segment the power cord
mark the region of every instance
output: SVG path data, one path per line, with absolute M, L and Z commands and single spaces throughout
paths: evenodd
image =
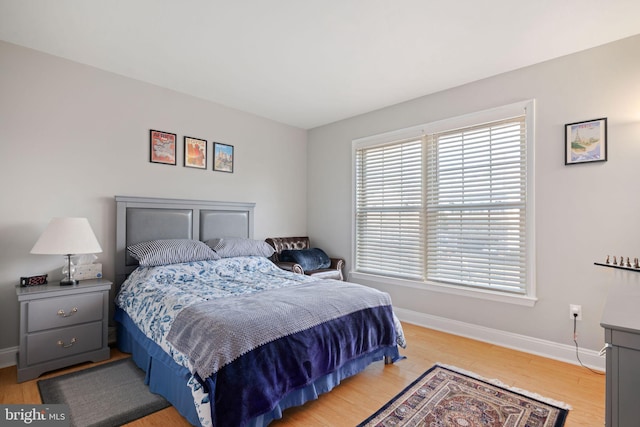
M 575 344 L 576 352 L 576 357 L 581 366 L 595 374 L 600 375 L 604 375 L 606 374 L 592 369 L 587 366 L 584 365 L 580 359 L 579 354 L 579 348 L 577 340 L 577 320 L 578 314 L 574 312 L 573 317 L 573 340 Z

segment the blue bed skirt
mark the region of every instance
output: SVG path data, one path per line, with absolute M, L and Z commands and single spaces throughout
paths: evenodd
M 145 382 L 151 391 L 164 396 L 193 426 L 201 426 L 194 404 L 192 394 L 187 382 L 191 375 L 188 369 L 179 365 L 154 342 L 144 335 L 124 311 L 116 307 L 114 319 L 118 322 L 117 335 L 118 348 L 123 352 L 132 354 L 132 358 L 137 365 L 146 372 Z M 249 427 L 264 427 L 274 420 L 282 418 L 282 412 L 287 408 L 301 405 L 310 400 L 317 399 L 320 394 L 330 391 L 344 379 L 361 372 L 370 364 L 387 356 L 395 360 L 399 359 L 398 347 L 380 349 L 360 357 L 347 363 L 333 372 L 326 375 L 306 386 L 288 394 L 276 405 L 274 409 L 251 420 Z

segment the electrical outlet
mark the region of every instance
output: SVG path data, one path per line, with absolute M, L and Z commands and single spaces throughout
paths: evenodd
M 582 309 L 581 305 L 571 304 L 570 303 L 569 309 L 570 319 L 582 320 Z

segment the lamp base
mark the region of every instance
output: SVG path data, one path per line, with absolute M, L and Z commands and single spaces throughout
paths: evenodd
M 63 268 L 62 272 L 63 274 L 63 278 L 60 282 L 60 286 L 70 286 L 77 285 L 78 281 L 72 278 L 75 272 L 75 268 L 71 262 L 71 254 L 65 255 L 67 261 L 67 265 Z

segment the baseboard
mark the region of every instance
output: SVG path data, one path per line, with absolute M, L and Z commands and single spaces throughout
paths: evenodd
M 3 368 L 16 365 L 17 363 L 17 359 L 18 347 L 12 347 L 4 349 L 0 349 L 0 368 Z
M 580 364 L 576 357 L 576 350 L 575 346 L 563 344 L 498 330 L 409 310 L 394 307 L 394 311 L 399 319 L 416 325 L 473 339 L 557 360 L 576 365 Z M 600 356 L 599 352 L 586 349 L 579 349 L 578 354 L 583 364 L 590 368 L 605 372 L 605 358 Z

